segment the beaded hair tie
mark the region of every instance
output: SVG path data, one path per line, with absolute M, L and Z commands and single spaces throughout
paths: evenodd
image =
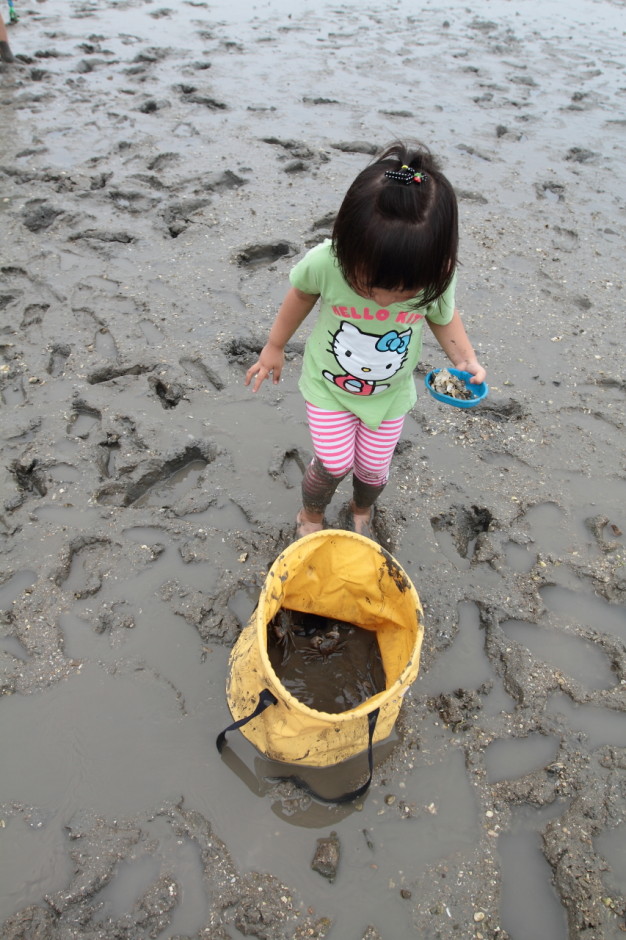
M 417 171 L 407 165 L 403 165 L 399 171 L 390 170 L 386 171 L 385 176 L 387 178 L 393 179 L 408 185 L 412 183 L 416 183 L 420 184 L 429 180 L 429 176 L 420 171 Z

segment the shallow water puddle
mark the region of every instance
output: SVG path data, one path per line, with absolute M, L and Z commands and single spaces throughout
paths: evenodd
M 0 818 L 3 824 L 0 835 L 0 844 L 10 844 L 10 851 L 0 850 L 0 882 L 5 907 L 17 910 L 27 904 L 37 902 L 45 893 L 62 890 L 71 880 L 73 864 L 67 853 L 66 837 L 60 826 L 48 825 L 50 814 L 33 813 L 26 807 L 22 815 L 10 815 L 0 809 Z M 8 796 L 8 790 L 4 787 L 2 796 Z
M 12 636 L 0 637 L 0 652 L 8 655 L 24 662 L 28 662 L 31 657 L 18 639 Z
M 541 937 L 553 940 L 567 940 L 568 932 L 566 913 L 552 884 L 552 871 L 541 850 L 541 836 L 538 830 L 543 823 L 560 812 L 560 807 L 550 807 L 537 810 L 525 806 L 513 809 L 511 829 L 498 838 L 498 851 L 502 866 L 502 884 L 500 909 L 503 928 L 516 940 L 536 940 Z
M 189 785 L 194 777 L 204 790 L 208 784 L 208 760 L 214 756 L 209 746 L 210 730 L 206 723 L 207 695 L 202 715 L 184 715 L 176 690 L 169 678 L 139 664 L 117 672 L 86 663 L 80 672 L 46 691 L 46 709 L 42 715 L 38 694 L 7 697 L 0 715 L 0 732 L 5 753 L 12 757 L 2 762 L 1 789 L 4 798 L 39 808 L 43 812 L 66 820 L 78 808 L 92 808 L 96 812 L 119 818 L 170 799 L 179 799 L 184 780 Z M 44 763 L 46 774 L 36 771 Z
M 251 585 L 245 585 L 233 593 L 228 602 L 228 607 L 237 618 L 240 625 L 243 626 L 248 623 L 256 606 L 258 599 L 258 587 Z
M 65 501 L 64 503 L 47 503 L 37 507 L 33 510 L 33 514 L 37 521 L 50 522 L 70 528 L 77 528 L 82 529 L 89 526 L 90 522 L 96 523 L 101 518 L 97 509 L 81 505 L 77 506 Z
M 26 398 L 21 379 L 13 380 L 13 384 L 7 383 L 0 392 L 0 399 L 5 406 L 10 408 L 22 404 Z
M 558 752 L 559 742 L 556 737 L 534 733 L 525 737 L 494 740 L 485 750 L 485 759 L 488 782 L 493 783 L 503 780 L 521 777 L 545 766 L 555 759 Z
M 67 427 L 67 433 L 80 438 L 88 438 L 90 434 L 95 428 L 99 426 L 100 422 L 99 418 L 92 414 L 86 413 L 77 413 L 72 418 Z
M 190 519 L 194 521 L 225 532 L 250 530 L 252 526 L 242 508 L 229 498 L 217 498 L 207 509 L 200 512 L 181 515 L 181 518 Z
M 554 715 L 565 717 L 568 727 L 575 731 L 583 731 L 587 737 L 589 746 L 593 748 L 609 745 L 620 747 L 626 747 L 626 718 L 624 712 L 595 705 L 587 704 L 581 705 L 573 701 L 566 695 L 562 693 L 557 693 L 548 700 L 547 712 Z
M 536 625 L 521 621 L 511 620 L 500 624 L 503 631 L 510 639 L 528 648 L 532 655 L 542 660 L 555 669 L 575 679 L 589 689 L 607 689 L 616 685 L 618 680 L 605 653 L 590 641 L 565 633 L 541 623 Z
M 207 461 L 198 459 L 190 461 L 174 471 L 166 479 L 160 480 L 147 489 L 142 495 L 132 502 L 133 508 L 162 507 L 174 504 L 184 495 L 193 489 L 201 485 L 201 476 L 207 465 Z
M 47 473 L 52 480 L 61 483 L 67 483 L 76 482 L 82 479 L 83 475 L 82 471 L 77 467 L 64 463 L 60 463 L 48 468 Z
M 521 573 L 528 573 L 536 562 L 536 553 L 531 551 L 527 548 L 514 542 L 508 542 L 505 547 L 505 555 L 507 563 L 514 571 Z
M 543 503 L 530 508 L 525 514 L 525 521 L 528 526 L 530 535 L 534 543 L 543 553 L 560 555 L 580 550 L 581 544 L 586 544 L 590 539 L 590 534 L 581 520 L 576 520 L 573 527 L 564 512 L 555 503 Z
M 612 633 L 626 640 L 626 608 L 619 605 L 611 604 L 603 599 L 594 595 L 581 593 L 559 586 L 550 585 L 540 588 L 540 594 L 547 608 L 557 614 L 568 618 L 576 623 L 593 628 L 601 632 Z
M 9 610 L 12 604 L 25 590 L 33 585 L 37 580 L 37 576 L 35 572 L 28 570 L 24 570 L 14 574 L 0 585 L 0 610 Z
M 116 867 L 114 878 L 98 893 L 98 902 L 104 904 L 96 920 L 102 921 L 109 917 L 117 919 L 129 913 L 136 902 L 159 877 L 175 875 L 180 898 L 180 902 L 175 909 L 171 923 L 162 936 L 195 936 L 206 922 L 210 911 L 203 880 L 200 850 L 197 844 L 176 834 L 166 819 L 157 817 L 145 824 L 146 837 L 133 853 L 133 858 L 122 861 Z
M 273 865 L 275 873 L 307 898 L 309 904 L 333 918 L 332 936 L 360 938 L 368 924 L 376 924 L 383 937 L 402 938 L 414 936 L 410 906 L 399 894 L 402 887 L 411 887 L 429 865 L 454 853 L 472 849 L 479 837 L 480 825 L 475 791 L 468 778 L 462 749 L 454 749 L 442 760 L 429 765 L 418 766 L 401 782 L 396 774 L 369 793 L 360 812 L 351 805 L 347 807 L 317 807 L 315 828 L 337 831 L 342 847 L 342 856 L 336 881 L 331 887 L 309 867 L 316 839 L 307 838 L 301 827 L 305 821 L 298 813 L 288 821 L 294 824 L 276 828 L 273 844 Z M 250 830 L 247 865 L 262 868 L 266 845 L 265 839 L 258 840 Z
M 507 711 L 513 708 L 515 702 L 505 691 L 501 681 L 494 672 L 485 651 L 485 633 L 481 626 L 478 609 L 475 604 L 464 602 L 458 606 L 459 624 L 457 633 L 452 643 L 427 672 L 420 671 L 414 688 L 416 694 L 432 695 L 452 692 L 458 689 L 477 689 L 487 682 L 493 682 L 493 686 L 484 699 L 484 709 L 491 715 L 503 710 Z

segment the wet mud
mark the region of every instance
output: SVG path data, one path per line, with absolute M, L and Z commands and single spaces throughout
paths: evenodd
M 626 929 L 626 631 L 623 260 L 626 141 L 623 40 L 626 12 L 619 0 L 413 4 L 187 2 L 169 8 L 141 2 L 23 2 L 9 33 L 15 61 L 0 63 L 0 389 L 2 405 L 0 635 L 0 933 L 5 940 L 156 938 L 477 938 L 615 940 Z M 415 378 L 422 393 L 408 418 L 376 522 L 382 544 L 414 582 L 425 610 L 421 673 L 406 696 L 392 737 L 376 747 L 373 786 L 357 804 L 323 805 L 306 795 L 236 733 L 220 757 L 214 738 L 230 721 L 224 692 L 230 649 L 254 609 L 268 568 L 293 536 L 300 481 L 312 452 L 297 381 L 307 326 L 290 342 L 282 384 L 252 396 L 242 379 L 263 343 L 295 258 L 329 234 L 339 200 L 370 154 L 396 136 L 423 139 L 439 154 L 460 198 L 461 256 L 458 302 L 488 374 L 490 396 L 473 410 L 447 407 L 428 396 L 423 377 L 446 364 L 431 338 Z M 315 787 L 342 793 L 366 778 L 362 756 L 309 776 Z M 333 525 L 349 492 L 344 483 L 328 518 Z

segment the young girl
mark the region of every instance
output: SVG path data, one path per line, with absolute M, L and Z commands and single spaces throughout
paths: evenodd
M 296 538 L 323 529 L 325 510 L 341 480 L 353 470 L 353 499 L 341 514 L 344 527 L 373 538 L 373 506 L 387 483 L 392 456 L 401 433 L 404 417 L 418 399 L 413 374 L 420 357 L 424 320 L 453 365 L 472 374 L 471 383 L 483 383 L 486 375 L 469 340 L 454 301 L 458 235 L 457 206 L 455 192 L 426 147 L 395 142 L 358 175 L 345 196 L 334 225 L 332 238 L 311 249 L 290 273 L 291 286 L 279 310 L 257 362 L 248 369 L 245 382 L 255 393 L 271 373 L 274 385 L 280 381 L 286 344 L 320 299 L 319 315 L 306 345 L 299 387 L 304 397 L 315 455 L 302 480 L 302 507 L 296 519 Z

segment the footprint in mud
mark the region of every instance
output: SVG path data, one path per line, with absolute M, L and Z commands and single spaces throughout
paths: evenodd
M 488 745 L 485 752 L 485 761 L 488 781 L 493 784 L 505 782 L 540 771 L 556 759 L 559 751 L 559 739 L 555 736 L 550 736 L 537 732 L 520 737 L 495 740 Z
M 213 98 L 199 93 L 194 86 L 184 85 L 180 85 L 177 89 L 181 94 L 181 102 L 191 104 L 197 104 L 207 108 L 212 111 L 221 111 L 228 110 L 228 106 L 224 103 Z
M 96 277 L 88 279 L 76 287 L 72 294 L 71 301 L 72 312 L 83 317 L 85 321 L 85 328 L 93 331 L 92 346 L 96 348 L 100 345 L 98 352 L 110 358 L 117 358 L 117 349 L 110 324 L 115 323 L 116 318 L 127 318 L 134 323 L 147 315 L 147 303 L 139 301 L 125 295 L 119 282 Z M 106 310 L 107 320 L 98 315 L 96 310 Z
M 6 579 L 0 586 L 0 610 L 8 612 L 11 608 L 13 604 L 22 594 L 36 583 L 37 579 L 37 574 L 31 570 L 22 570 L 9 575 Z
M 67 555 L 53 579 L 58 586 L 71 593 L 77 599 L 92 596 L 100 590 L 104 579 L 106 569 L 110 563 L 107 559 L 111 549 L 111 540 L 97 537 L 79 536 L 71 541 L 67 551 Z
M 498 402 L 489 400 L 484 401 L 481 405 L 481 412 L 485 415 L 497 421 L 501 421 L 518 420 L 523 418 L 527 415 L 520 403 L 511 398 L 506 400 Z
M 162 172 L 165 168 L 177 163 L 182 159 L 180 154 L 173 152 L 164 152 L 153 158 L 147 165 L 148 170 L 155 172 Z
M 139 322 L 139 327 L 147 345 L 159 345 L 164 342 L 165 337 L 161 329 L 154 323 L 150 320 L 144 319 Z
M 447 512 L 431 518 L 430 522 L 435 533 L 446 534 L 450 537 L 459 556 L 464 559 L 471 561 L 479 550 L 482 537 L 493 527 L 495 520 L 489 509 L 472 505 L 469 509 L 463 506 L 454 506 Z
M 553 940 L 565 940 L 569 935 L 566 912 L 554 885 L 553 871 L 542 850 L 543 838 L 541 833 L 547 822 L 562 812 L 557 799 L 550 805 L 529 806 L 525 799 L 521 806 L 513 807 L 509 831 L 503 832 L 496 842 L 501 865 L 501 879 L 500 922 L 507 935 L 513 937 L 549 937 Z M 548 765 L 550 775 L 558 777 L 560 764 L 556 762 Z
M 574 251 L 577 248 L 579 239 L 578 235 L 575 231 L 555 225 L 551 228 L 552 236 L 552 244 L 555 249 L 568 252 Z
M 179 383 L 169 378 L 162 373 L 158 375 L 150 375 L 148 382 L 151 387 L 165 409 L 170 409 L 176 407 L 182 400 L 186 398 L 186 389 Z
M 528 509 L 517 521 L 524 525 L 534 548 L 544 554 L 560 557 L 580 549 L 581 545 L 589 542 L 590 532 L 582 518 L 570 521 L 567 514 L 554 502 L 536 503 Z
M 485 196 L 478 192 L 473 190 L 459 190 L 457 193 L 459 200 L 464 201 L 472 202 L 479 205 L 488 205 L 488 200 Z
M 114 360 L 118 360 L 118 352 L 117 345 L 110 331 L 106 326 L 102 326 L 96 333 L 94 339 L 94 346 L 96 354 L 101 358 L 105 359 Z
M 36 459 L 23 459 L 14 461 L 9 465 L 9 469 L 16 482 L 21 495 L 22 499 L 31 494 L 41 497 L 47 495 L 47 487 L 44 470 Z
M 542 619 L 537 624 L 514 620 L 508 620 L 500 624 L 505 635 L 514 642 L 528 649 L 531 656 L 542 661 L 555 670 L 560 679 L 560 688 L 570 691 L 568 677 L 581 686 L 583 691 L 591 691 L 615 688 L 619 680 L 604 649 L 597 643 L 549 625 Z
M 106 364 L 91 371 L 87 376 L 87 382 L 92 385 L 100 384 L 126 376 L 139 376 L 150 372 L 155 368 L 155 364 L 134 364 L 125 367 Z
M 76 399 L 73 404 L 69 422 L 66 429 L 69 435 L 85 440 L 88 438 L 95 428 L 100 426 L 102 415 L 100 410 L 81 399 Z
M 594 594 L 571 590 L 554 584 L 549 584 L 540 588 L 539 594 L 553 618 L 561 618 L 569 624 L 577 624 L 597 635 L 610 634 L 626 642 L 626 608 L 622 605 L 612 603 L 607 599 Z
M 12 314 L 11 307 L 15 305 L 15 316 L 10 318 L 9 322 L 16 322 L 21 312 L 21 328 L 41 323 L 47 311 L 55 301 L 65 302 L 65 297 L 58 293 L 46 282 L 30 274 L 26 269 L 13 265 L 6 265 L 0 268 L 0 275 L 2 280 L 3 292 L 0 296 L 0 309 Z
M 71 353 L 71 349 L 68 345 L 62 344 L 56 344 L 52 348 L 48 363 L 47 370 L 48 374 L 53 377 L 57 377 L 65 373 L 65 364 Z
M 545 182 L 535 184 L 535 189 L 537 198 L 544 198 L 552 202 L 559 202 L 564 200 L 566 188 L 563 184 L 553 181 L 543 181 Z
M 4 380 L 0 390 L 0 399 L 6 407 L 14 407 L 26 402 L 26 397 L 23 381 L 21 376 L 12 376 Z
M 265 244 L 255 244 L 244 248 L 237 253 L 234 257 L 235 263 L 241 267 L 254 267 L 264 265 L 270 265 L 280 258 L 293 256 L 297 251 L 297 247 L 285 241 Z
M 162 215 L 164 222 L 171 237 L 175 238 L 183 232 L 193 223 L 200 220 L 201 216 L 201 210 L 210 205 L 211 199 L 204 197 L 184 200 L 172 203 L 163 211 Z
M 137 191 L 131 191 L 111 190 L 106 194 L 117 209 L 133 214 L 142 214 L 150 212 L 161 201 L 159 197 L 151 197 L 144 193 Z
M 310 460 L 299 448 L 293 448 L 278 455 L 272 463 L 268 470 L 269 475 L 274 479 L 282 481 L 286 488 L 293 488 L 301 485 L 303 475 Z
M 585 519 L 585 524 L 594 537 L 597 545 L 602 552 L 611 552 L 617 549 L 621 543 L 617 540 L 622 537 L 623 533 L 618 524 L 611 521 L 608 516 L 599 514 Z
M 174 125 L 171 133 L 173 137 L 184 139 L 200 136 L 200 133 L 196 127 L 192 123 L 185 121 L 180 121 Z
M 127 482 L 113 481 L 104 485 L 96 495 L 96 501 L 100 504 L 141 508 L 152 507 L 161 509 L 173 507 L 182 500 L 189 501 L 191 492 L 198 489 L 200 479 L 207 466 L 215 460 L 217 452 L 212 445 L 204 443 L 189 446 L 182 452 L 168 459 L 162 460 L 152 459 L 138 464 Z
M 129 244 L 135 242 L 136 238 L 128 232 L 119 230 L 114 231 L 99 229 L 87 229 L 71 235 L 68 240 L 71 242 L 83 240 L 88 244 L 93 243 L 93 248 L 98 249 L 98 243 L 112 243 Z
M 240 581 L 224 586 L 214 594 L 190 588 L 188 584 L 174 580 L 164 583 L 161 589 L 161 599 L 169 604 L 175 614 L 184 618 L 186 622 L 195 627 L 202 639 L 206 642 L 220 641 L 230 646 L 250 616 L 258 597 L 259 586 Z
M 71 301 L 73 307 L 91 306 L 97 309 L 101 294 L 110 299 L 113 295 L 120 294 L 122 285 L 120 281 L 96 275 L 86 278 L 78 283 L 72 294 Z
M 144 114 L 153 114 L 160 110 L 166 109 L 170 107 L 170 103 L 165 99 L 159 99 L 149 98 L 140 105 L 138 106 L 137 110 Z M 141 67 L 135 68 L 137 69 L 127 70 L 127 75 L 138 74 L 145 70 Z
M 566 161 L 577 163 L 586 163 L 595 161 L 600 155 L 596 152 L 584 148 L 576 147 L 572 147 L 567 153 L 565 157 Z
M 55 208 L 50 205 L 44 200 L 29 200 L 22 211 L 22 217 L 23 223 L 28 230 L 34 233 L 48 229 L 54 223 L 56 219 L 64 215 L 63 211 Z
M 21 328 L 26 328 L 32 325 L 37 325 L 42 323 L 45 315 L 50 306 L 49 304 L 41 304 L 36 303 L 32 304 L 28 304 L 24 309 L 21 324 L 20 323 Z
M 200 358 L 192 359 L 188 357 L 183 357 L 180 361 L 181 366 L 189 376 L 196 380 L 199 386 L 203 388 L 212 386 L 216 391 L 222 391 L 225 387 L 225 383 L 216 371 L 205 364 Z
M 225 349 L 225 355 L 230 363 L 237 364 L 247 368 L 258 356 L 263 347 L 263 343 L 244 339 L 234 339 L 228 343 Z

